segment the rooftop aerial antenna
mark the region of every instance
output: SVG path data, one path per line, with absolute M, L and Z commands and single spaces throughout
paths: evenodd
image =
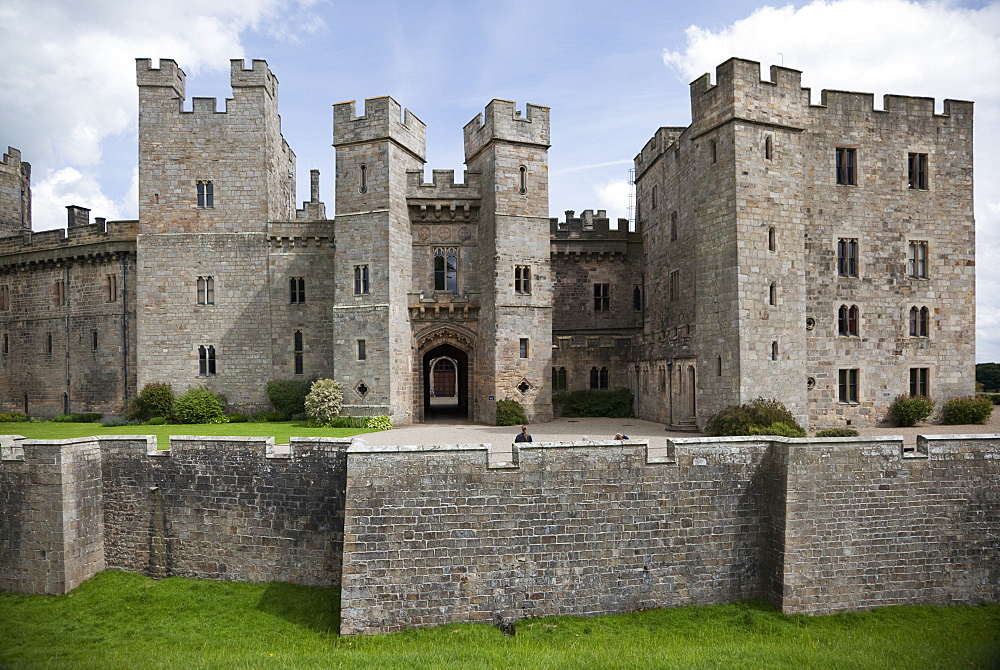
M 628 171 L 628 183 L 629 187 L 627 213 L 628 223 L 628 231 L 633 233 L 636 229 L 635 224 L 635 169 L 631 167 Z
M 783 54 L 782 52 L 778 52 L 778 54 L 781 60 L 780 63 L 780 64 L 783 68 Z

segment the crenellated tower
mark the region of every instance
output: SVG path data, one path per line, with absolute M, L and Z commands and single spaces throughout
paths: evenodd
M 137 241 L 138 274 L 137 299 L 143 307 L 138 320 L 138 385 L 157 382 L 171 383 L 177 393 L 200 384 L 227 395 L 233 405 L 256 406 L 268 403 L 263 389 L 272 364 L 271 337 L 265 324 L 269 322 L 268 221 L 294 219 L 295 158 L 281 134 L 277 103 L 278 82 L 264 60 L 254 60 L 247 69 L 243 60 L 231 60 L 232 97 L 218 110 L 216 98 L 193 98 L 190 110 L 185 110 L 185 75 L 173 60 L 161 60 L 158 68 L 153 68 L 150 59 L 136 59 L 139 98 L 139 227 Z
M 336 247 L 333 317 L 335 377 L 345 387 L 344 412 L 359 415 L 391 415 L 396 423 L 412 422 L 414 409 L 414 378 L 411 359 L 412 337 L 407 304 L 411 281 L 412 251 L 410 223 L 407 208 L 407 172 L 422 171 L 425 153 L 425 124 L 390 97 L 367 98 L 364 114 L 358 117 L 354 101 L 334 104 L 334 145 L 336 149 Z
M 550 145 L 549 108 L 528 104 L 523 115 L 511 101 L 495 99 L 464 128 L 465 159 L 470 172 L 481 173 L 482 197 L 479 222 L 481 295 L 480 323 L 493 325 L 494 338 L 485 333 L 477 342 L 476 358 L 477 376 L 472 390 L 478 398 L 515 399 L 525 407 L 530 422 L 551 419 L 552 290 L 550 269 L 547 152 Z M 481 420 L 491 421 L 496 408 L 488 402 Z
M 0 238 L 31 230 L 31 167 L 29 163 L 21 161 L 21 151 L 9 146 L 0 163 Z

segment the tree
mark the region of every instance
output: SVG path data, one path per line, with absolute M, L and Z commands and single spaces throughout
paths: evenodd
M 976 366 L 976 382 L 983 384 L 983 390 L 987 392 L 1000 392 L 1000 363 L 978 363 Z

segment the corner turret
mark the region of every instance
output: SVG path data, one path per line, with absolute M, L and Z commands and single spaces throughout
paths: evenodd
M 160 59 L 158 68 L 153 68 L 149 58 L 136 58 L 137 83 L 140 88 L 147 87 L 168 89 L 168 93 L 173 92 L 172 97 L 177 97 L 183 100 L 185 96 L 185 74 L 173 59 Z
M 31 167 L 29 163 L 21 161 L 21 151 L 9 146 L 0 163 L 0 238 L 31 230 L 31 189 L 30 185 Z
M 547 149 L 550 145 L 549 115 L 550 111 L 548 107 L 527 104 L 524 117 L 516 108 L 514 101 L 495 99 L 485 107 L 485 114 L 479 114 L 464 127 L 464 142 L 466 163 L 472 161 L 492 140 L 501 140 L 531 145 L 537 145 Z
M 340 147 L 346 145 L 384 140 L 390 140 L 407 150 L 422 161 L 425 161 L 425 123 L 408 110 L 403 110 L 397 101 L 388 96 L 365 99 L 365 114 L 357 117 L 355 100 L 334 104 L 334 147 Z

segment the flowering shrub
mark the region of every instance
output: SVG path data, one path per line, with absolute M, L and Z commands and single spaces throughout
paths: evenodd
M 307 417 L 317 426 L 330 427 L 334 419 L 338 417 L 342 406 L 343 396 L 343 389 L 337 381 L 329 379 L 318 379 L 312 386 L 305 400 L 305 408 Z
M 388 416 L 378 416 L 374 417 L 369 417 L 364 420 L 364 428 L 378 430 L 388 430 L 393 428 L 391 420 Z

